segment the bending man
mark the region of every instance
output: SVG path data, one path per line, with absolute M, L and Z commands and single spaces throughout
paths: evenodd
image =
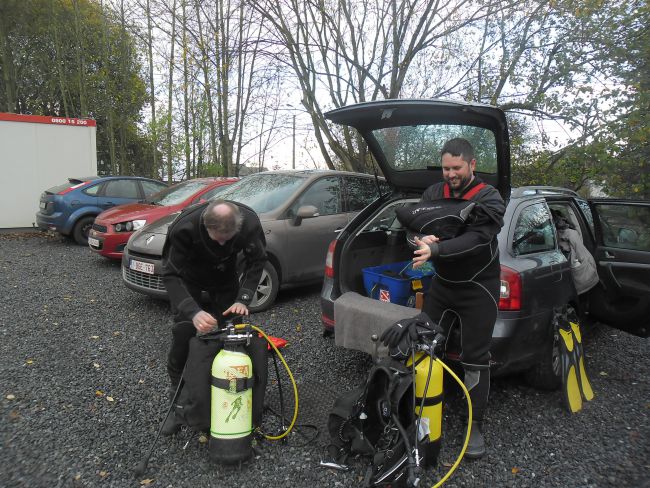
M 170 227 L 163 251 L 162 268 L 163 281 L 170 297 L 174 319 L 172 342 L 168 357 L 167 368 L 171 384 L 171 396 L 178 386 L 187 357 L 190 339 L 198 333 L 205 333 L 215 329 L 227 314 L 248 315 L 248 309 L 258 285 L 267 258 L 265 250 L 266 242 L 258 216 L 247 206 L 233 202 L 218 200 L 186 209 Z M 243 251 L 245 266 L 241 286 L 237 270 L 237 255 Z M 179 428 L 173 419 L 164 427 L 163 434 L 172 434 Z M 201 298 L 206 293 L 209 300 L 205 304 Z

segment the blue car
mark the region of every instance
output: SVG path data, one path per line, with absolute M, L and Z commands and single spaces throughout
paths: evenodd
M 123 176 L 101 177 L 94 176 L 82 178 L 69 178 L 66 183 L 52 187 L 42 193 L 39 206 L 39 210 L 36 214 L 36 221 L 39 228 L 60 233 L 62 235 L 72 237 L 79 245 L 87 245 L 89 232 L 96 216 L 105 210 L 118 205 L 145 200 L 155 193 L 167 187 L 165 183 L 147 178 Z

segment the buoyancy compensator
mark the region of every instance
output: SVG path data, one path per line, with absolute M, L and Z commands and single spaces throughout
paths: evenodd
M 381 360 L 373 366 L 364 385 L 338 398 L 329 416 L 328 425 L 331 439 L 328 462 L 321 462 L 322 466 L 346 470 L 349 456 L 369 456 L 370 461 L 363 487 L 379 486 L 395 488 L 419 486 L 421 466 L 436 465 L 440 449 L 442 426 L 443 374 L 446 370 L 463 390 L 468 406 L 468 426 L 472 423 L 472 411 L 469 393 L 463 383 L 451 369 L 440 360 L 445 339 L 439 328 L 425 314 L 397 322 L 382 335 L 382 340 L 389 345 L 389 358 Z M 468 427 L 463 447 L 456 461 L 435 487 L 441 486 L 457 468 L 467 448 L 471 431 Z
M 362 486 L 405 486 L 408 475 L 407 466 L 415 466 L 410 438 L 414 437 L 414 423 L 413 380 L 411 372 L 403 363 L 387 358 L 374 365 L 364 385 L 347 393 L 337 399 L 328 419 L 328 428 L 331 439 L 329 456 L 338 464 L 346 464 L 348 456 L 369 456 L 371 460 Z

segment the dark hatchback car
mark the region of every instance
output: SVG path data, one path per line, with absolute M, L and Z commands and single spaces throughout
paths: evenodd
M 218 198 L 236 201 L 247 205 L 258 213 L 265 233 L 268 259 L 252 303 L 249 308 L 252 312 L 264 310 L 273 304 L 281 286 L 295 286 L 318 282 L 323 279 L 323 265 L 329 242 L 347 225 L 354 215 L 379 196 L 379 187 L 386 193 L 388 188 L 382 180 L 365 174 L 336 171 L 310 170 L 268 171 L 250 175 L 219 193 Z M 160 274 L 162 253 L 168 227 L 178 214 L 161 219 L 135 232 L 128 242 L 123 254 L 122 265 L 123 279 L 127 287 L 142 293 L 159 298 L 166 298 L 167 294 Z
M 65 236 L 71 236 L 79 245 L 88 245 L 88 235 L 96 216 L 105 210 L 123 204 L 144 200 L 168 186 L 164 183 L 149 178 L 123 176 L 101 177 L 94 176 L 85 178 L 69 178 L 68 182 L 48 189 L 41 194 L 40 203 L 40 208 L 36 215 L 37 226 L 42 229 L 57 232 Z
M 552 389 L 560 384 L 557 338 L 552 322 L 555 309 L 578 304 L 569 262 L 558 247 L 557 232 L 550 209 L 559 210 L 577 229 L 596 260 L 601 281 L 585 313 L 592 320 L 597 320 L 647 338 L 650 328 L 650 237 L 648 233 L 650 203 L 602 199 L 587 202 L 566 189 L 537 187 L 510 189 L 510 167 L 507 125 L 503 111 L 489 106 L 430 100 L 390 100 L 361 104 L 332 111 L 326 115 L 331 121 L 355 127 L 364 138 L 393 191 L 360 212 L 329 246 L 321 298 L 322 317 L 325 336 L 336 330 L 336 344 L 372 354 L 374 345 L 370 337 L 401 318 L 417 315 L 418 309 L 368 297 L 369 268 L 388 264 L 409 262 L 413 254 L 406 241 L 404 229 L 395 217 L 395 210 L 405 204 L 418 201 L 424 189 L 442 178 L 439 157 L 442 144 L 452 137 L 465 137 L 472 142 L 477 152 L 477 174 L 485 181 L 496 187 L 507 202 L 503 228 L 498 237 L 501 267 L 501 284 L 499 310 L 492 341 L 492 359 L 497 374 L 525 371 L 532 385 Z M 455 354 L 453 340 L 447 356 L 453 360 Z

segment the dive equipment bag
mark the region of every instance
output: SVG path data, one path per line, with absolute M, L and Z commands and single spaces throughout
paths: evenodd
M 416 418 L 415 412 L 412 370 L 402 363 L 391 358 L 386 358 L 373 366 L 365 383 L 359 387 L 346 393 L 337 399 L 329 415 L 328 425 L 331 441 L 328 454 L 335 464 L 345 465 L 350 457 L 364 457 L 370 462 L 362 486 L 367 487 L 381 486 L 400 487 L 412 486 L 414 481 Z M 427 452 L 426 446 L 428 442 L 426 434 L 421 431 L 418 435 L 420 454 Z M 428 464 L 428 460 L 420 458 L 421 464 Z

